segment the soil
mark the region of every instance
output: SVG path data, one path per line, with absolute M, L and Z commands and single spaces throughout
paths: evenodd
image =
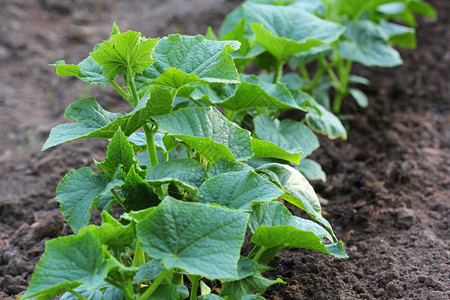
M 450 191 L 450 26 L 449 22 L 450 4 L 449 0 L 434 0 L 430 3 L 438 9 L 439 19 L 437 23 L 420 18 L 417 32 L 418 50 L 400 50 L 405 63 L 398 68 L 386 69 L 356 67 L 355 72 L 370 79 L 371 85 L 365 89 L 370 101 L 369 109 L 360 109 L 347 100 L 343 113 L 348 115 L 349 137 L 347 141 L 320 139 L 321 147 L 312 157 L 322 164 L 327 175 L 327 183 L 313 182 L 314 187 L 322 198 L 324 215 L 334 227 L 339 238 L 345 241 L 350 258 L 342 260 L 305 250 L 287 249 L 277 256 L 272 265 L 275 269 L 265 275 L 271 278 L 281 277 L 287 283 L 270 287 L 263 295 L 268 299 L 450 299 L 449 221 Z M 93 165 L 91 157 L 102 161 L 106 145 L 104 141 L 86 140 L 68 143 L 44 152 L 39 151 L 51 127 L 66 121 L 62 116 L 68 104 L 86 95 L 96 96 L 105 108 L 114 111 L 130 109 L 119 102 L 112 89 L 88 88 L 77 79 L 57 78 L 48 64 L 64 58 L 69 63 L 79 63 L 92 49 L 92 45 L 108 37 L 113 20 L 123 29 L 139 30 L 147 37 L 163 36 L 175 32 L 190 34 L 205 33 L 208 25 L 217 30 L 226 14 L 238 5 L 239 1 L 166 0 L 100 1 L 77 0 L 2 1 L 0 15 L 0 184 L 0 299 L 12 299 L 26 289 L 36 264 L 43 252 L 46 240 L 71 233 L 54 200 L 56 184 L 70 169 Z

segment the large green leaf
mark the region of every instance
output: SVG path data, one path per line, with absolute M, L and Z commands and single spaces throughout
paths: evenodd
M 60 124 L 52 129 L 49 137 L 41 150 L 45 150 L 56 145 L 70 141 L 85 138 L 103 138 L 108 139 L 112 137 L 120 127 L 127 137 L 148 122 L 151 116 L 164 114 L 170 112 L 171 108 L 172 99 L 168 90 L 160 87 L 152 87 L 149 94 L 141 100 L 134 110 L 129 113 L 112 113 L 105 110 L 97 103 L 94 97 L 80 99 L 68 106 L 65 113 L 65 117 L 75 119 L 77 123 Z
M 103 72 L 107 78 L 115 78 L 117 75 L 126 73 L 130 69 L 133 74 L 140 73 L 149 67 L 154 61 L 152 54 L 154 48 L 158 41 L 158 39 L 149 39 L 142 37 L 140 32 L 129 31 L 124 33 L 115 34 L 105 41 L 90 54 L 97 63 L 103 67 Z
M 293 149 L 300 148 L 302 149 L 302 157 L 304 158 L 311 154 L 316 149 L 319 147 L 319 142 L 315 134 L 306 126 L 298 122 L 289 119 L 277 120 L 279 119 L 272 120 L 272 118 L 267 115 L 259 115 L 254 118 L 255 133 L 258 137 L 263 140 L 269 141 L 288 151 Z
M 254 274 L 243 279 L 235 281 L 224 282 L 220 294 L 221 296 L 230 297 L 225 299 L 240 299 L 244 300 L 254 292 L 262 293 L 270 286 L 278 282 L 275 280 L 270 280 L 265 278 L 259 274 Z M 261 299 L 259 298 L 252 298 L 255 299 Z M 256 295 L 253 296 L 257 297 Z
M 340 43 L 338 48 L 339 54 L 342 58 L 351 60 L 362 64 L 366 66 L 393 67 L 401 64 L 402 62 L 399 53 L 388 44 L 388 37 L 381 27 L 369 21 L 352 21 L 345 23 L 346 29 L 344 35 L 348 40 Z
M 195 199 L 200 202 L 205 203 L 216 203 L 223 206 L 245 211 L 250 211 L 253 202 L 257 202 L 270 201 L 276 199 L 283 194 L 283 191 L 272 183 L 258 175 L 253 171 L 242 171 L 240 172 L 233 172 L 221 174 L 207 180 L 201 185 Z
M 72 230 L 76 233 L 83 227 L 89 223 L 91 210 L 96 201 L 102 196 L 106 196 L 113 187 L 120 187 L 123 183 L 123 181 L 114 176 L 111 181 L 105 173 L 101 172 L 94 173 L 91 168 L 87 167 L 70 171 L 59 184 L 56 190 L 56 201 L 60 203 L 61 208 L 61 212 L 65 217 Z
M 263 140 L 252 138 L 252 143 L 254 154 L 253 158 L 274 158 L 292 162 L 298 164 L 300 161 L 303 150 L 299 147 L 293 149 L 287 150 L 284 149 L 271 142 Z
M 128 173 L 130 169 L 133 165 L 138 165 L 137 159 L 134 153 L 133 147 L 128 140 L 120 128 L 119 128 L 112 138 L 109 147 L 108 145 L 107 156 L 103 162 L 96 162 L 96 164 L 109 178 L 113 177 L 118 167 L 121 167 L 124 172 Z
M 269 175 L 272 181 L 286 192 L 280 197 L 293 204 L 307 212 L 309 216 L 321 223 L 333 234 L 332 228 L 328 221 L 321 216 L 321 208 L 318 196 L 317 196 L 309 182 L 305 178 L 299 171 L 289 166 L 275 163 L 269 163 L 259 167 L 258 170 L 262 171 Z
M 240 256 L 240 250 L 244 241 L 248 218 L 247 214 L 218 206 L 200 203 L 182 202 L 167 196 L 158 207 L 149 210 L 148 215 L 137 224 L 137 237 L 142 243 L 142 248 L 150 257 L 161 259 L 166 269 L 179 268 L 190 274 L 200 275 L 212 279 L 235 279 L 238 275 L 238 263 Z
M 324 244 L 324 237 L 331 241 L 333 240 L 332 236 L 322 227 L 314 222 L 291 215 L 289 211 L 279 202 L 269 202 L 256 205 L 253 210 L 250 223 L 251 227 L 254 232 L 250 241 L 266 249 L 277 248 L 279 251 L 286 247 L 294 247 L 315 250 L 341 258 L 346 258 L 348 257 L 343 247 L 343 243 L 339 242 L 331 244 Z M 283 218 L 277 218 L 281 214 Z M 264 257 L 265 261 L 269 257 Z
M 231 83 L 239 83 L 239 76 L 230 54 L 229 53 L 239 48 L 239 42 L 233 41 L 214 41 L 205 39 L 202 35 L 192 36 L 186 36 L 177 34 L 173 34 L 160 40 L 155 48 L 153 56 L 157 59 L 155 63 L 139 76 L 138 80 L 151 82 L 155 84 L 178 89 L 187 84 L 199 81 Z
M 284 84 L 280 83 L 275 84 L 264 81 L 254 75 L 243 75 L 241 84 L 237 86 L 233 95 L 224 101 L 218 104 L 222 107 L 235 111 L 252 108 L 263 107 L 277 108 L 281 110 L 292 109 L 296 109 L 303 110 L 294 100 L 291 94 Z
M 323 20 L 303 10 L 294 7 L 278 6 L 251 3 L 247 3 L 243 5 L 246 22 L 249 23 L 255 35 L 255 40 L 279 60 L 283 60 L 289 56 L 302 51 L 307 51 L 316 46 L 326 43 L 330 43 L 339 38 L 343 31 L 343 27 L 335 23 Z
M 103 281 L 107 276 L 108 271 L 113 265 L 106 250 L 94 236 L 90 231 L 82 235 L 78 236 L 61 237 L 46 242 L 46 250 L 40 261 L 37 265 L 29 286 L 25 294 L 21 299 L 49 299 L 56 295 L 75 288 L 82 284 L 88 289 L 92 289 L 103 283 Z
M 154 185 L 160 185 L 169 182 L 174 181 L 180 184 L 185 188 L 194 193 L 207 178 L 207 173 L 204 165 L 197 161 L 192 159 L 187 158 L 185 159 L 179 159 L 166 162 L 157 165 L 149 168 L 146 178 L 146 181 Z
M 253 154 L 249 132 L 241 128 L 228 120 L 216 109 L 212 107 L 192 107 L 180 109 L 167 115 L 153 117 L 160 129 L 181 140 L 193 148 L 208 161 L 213 163 L 223 158 L 230 160 L 245 160 L 251 158 Z

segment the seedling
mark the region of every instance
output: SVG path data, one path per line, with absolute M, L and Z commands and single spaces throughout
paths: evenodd
M 252 80 L 264 87 L 257 77 L 242 83 L 230 52 L 239 50 L 240 42 L 207 40 L 202 36 L 170 35 L 159 40 L 142 37 L 139 32 L 122 32 L 114 25 L 110 38 L 95 47 L 91 55 L 76 66 L 59 61 L 53 65 L 60 76 L 74 76 L 90 84 L 110 85 L 134 107 L 130 112 L 114 113 L 106 111 L 94 97 L 77 100 L 66 109 L 65 116 L 74 119 L 76 123 L 61 124 L 53 128 L 42 150 L 73 140 L 88 138 L 110 139 L 104 162 L 94 161 L 99 171 L 86 167 L 70 171 L 59 184 L 56 192 L 61 211 L 75 234 L 46 242 L 46 250 L 37 266 L 28 289 L 21 299 L 48 299 L 59 294 L 64 299 L 263 299 L 257 294 L 279 281 L 265 278 L 262 273 L 270 269 L 267 264 L 277 253 L 288 246 L 315 250 L 341 258 L 348 257 L 341 242 L 337 241 L 330 224 L 322 217 L 319 200 L 312 187 L 299 171 L 284 163 L 249 164 L 253 159 L 277 159 L 298 164 L 301 158 L 300 149 L 288 151 L 270 141 L 258 139 L 223 115 L 213 105 L 203 105 L 215 96 L 196 98 L 195 94 L 203 88 L 212 93 L 216 86 L 231 88 L 236 85 L 231 97 L 218 102 L 224 107 L 229 118 L 235 121 L 238 92 L 242 87 L 252 89 Z M 278 124 L 262 113 L 255 120 L 257 136 L 265 136 L 261 130 L 267 125 L 269 132 L 278 128 L 289 138 L 288 132 L 298 129 L 298 123 L 282 122 Z M 311 220 L 293 216 L 278 198 L 304 210 Z M 92 207 L 102 211 L 102 226 L 89 225 Z M 212 294 L 204 279 L 217 280 L 221 285 L 220 295 Z M 278 100 L 270 104 L 285 108 L 298 105 L 298 101 L 286 102 Z M 249 241 L 253 248 L 248 254 L 242 251 L 248 229 L 251 234 Z M 273 88 L 282 90 L 283 85 L 267 85 L 265 92 L 270 96 Z M 315 147 L 306 142 L 300 146 L 307 152 Z M 124 83 L 121 87 L 117 81 L 122 75 Z M 190 289 L 185 285 L 186 279 L 191 282 Z M 112 216 L 122 214 L 118 219 Z

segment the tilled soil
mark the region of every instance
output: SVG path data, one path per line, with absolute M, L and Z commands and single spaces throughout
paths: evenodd
M 437 24 L 421 18 L 418 30 L 418 50 L 401 50 L 405 63 L 400 68 L 384 69 L 355 67 L 355 72 L 370 79 L 371 85 L 364 89 L 370 100 L 370 107 L 364 110 L 346 102 L 343 113 L 348 115 L 349 137 L 347 141 L 332 141 L 321 137 L 321 147 L 312 157 L 322 164 L 327 174 L 327 183 L 315 182 L 314 187 L 323 199 L 324 215 L 334 227 L 339 238 L 345 241 L 350 259 L 340 260 L 312 251 L 287 249 L 277 256 L 272 266 L 276 269 L 266 274 L 271 278 L 280 277 L 287 283 L 270 287 L 264 295 L 268 299 L 450 299 L 449 221 L 450 189 L 450 41 L 449 22 L 450 2 L 446 0 L 429 1 L 440 11 Z M 0 15 L 0 178 L 0 299 L 11 299 L 25 290 L 36 264 L 43 252 L 46 240 L 71 233 L 54 200 L 56 184 L 71 169 L 92 165 L 92 157 L 103 161 L 105 141 L 86 140 L 68 143 L 41 153 L 39 149 L 52 126 L 65 121 L 61 118 L 67 105 L 78 98 L 88 95 L 98 96 L 99 102 L 108 109 L 116 111 L 130 109 L 120 103 L 112 90 L 97 88 L 87 90 L 82 82 L 66 78 L 57 78 L 48 64 L 63 58 L 69 63 L 77 63 L 87 56 L 93 45 L 108 37 L 112 22 L 116 21 L 123 31 L 130 29 L 141 31 L 147 36 L 155 37 L 174 32 L 189 34 L 204 33 L 208 25 L 218 28 L 225 14 L 238 5 L 239 1 L 168 0 L 98 1 L 13 0 L 2 3 Z

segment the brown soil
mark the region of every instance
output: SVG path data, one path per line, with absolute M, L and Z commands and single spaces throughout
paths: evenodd
M 345 241 L 351 259 L 339 260 L 309 251 L 289 249 L 278 255 L 272 266 L 277 269 L 267 274 L 271 278 L 281 277 L 287 284 L 273 286 L 263 295 L 268 299 L 450 299 L 449 221 L 450 171 L 450 77 L 449 22 L 450 2 L 446 0 L 429 1 L 438 9 L 440 16 L 437 24 L 421 18 L 418 32 L 418 50 L 401 50 L 405 65 L 394 69 L 356 68 L 356 73 L 369 77 L 371 84 L 366 90 L 370 99 L 370 108 L 362 110 L 347 102 L 343 112 L 353 117 L 347 122 L 350 138 L 346 141 L 331 141 L 321 137 L 321 147 L 313 156 L 323 165 L 328 177 L 327 183 L 314 183 L 315 188 L 324 200 L 324 214 L 333 225 L 338 236 Z M 25 290 L 35 265 L 44 252 L 44 241 L 70 232 L 53 198 L 57 183 L 70 169 L 91 165 L 91 158 L 103 159 L 105 142 L 90 140 L 69 143 L 41 153 L 39 149 L 53 126 L 63 122 L 63 111 L 69 103 L 85 95 L 96 95 L 101 103 L 112 111 L 125 110 L 111 89 L 94 88 L 87 90 L 83 83 L 76 80 L 57 78 L 48 64 L 63 58 L 69 63 L 77 63 L 86 56 L 94 44 L 106 38 L 114 20 L 124 30 L 130 29 L 142 31 L 147 37 L 163 36 L 174 31 L 189 34 L 205 33 L 208 24 L 218 28 L 225 14 L 238 5 L 239 1 L 166 0 L 134 1 L 43 0 L 37 1 L 13 0 L 3 2 L 0 12 L 0 227 L 0 299 L 11 299 Z

